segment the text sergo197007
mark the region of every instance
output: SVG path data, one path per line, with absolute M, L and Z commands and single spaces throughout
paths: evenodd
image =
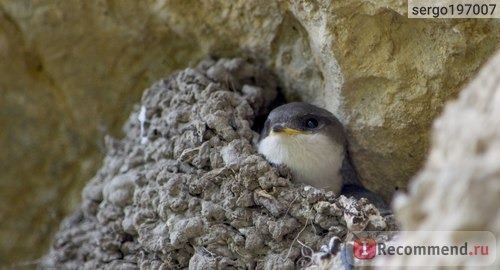
M 408 17 L 411 18 L 500 18 L 500 9 L 496 7 L 500 2 L 500 0 L 439 0 L 409 0 L 408 5 Z

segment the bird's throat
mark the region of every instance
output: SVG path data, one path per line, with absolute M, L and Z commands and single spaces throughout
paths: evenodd
M 344 156 L 344 146 L 336 144 L 326 136 L 319 134 L 296 134 L 292 135 L 283 134 L 268 136 L 261 141 L 259 145 L 259 152 L 265 156 L 271 163 L 287 165 L 291 170 L 295 181 L 301 182 L 319 188 L 323 188 L 334 191 L 338 195 L 342 186 L 342 178 L 340 175 L 340 170 Z

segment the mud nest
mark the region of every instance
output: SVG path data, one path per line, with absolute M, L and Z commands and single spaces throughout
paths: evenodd
M 293 183 L 288 174 L 268 163 L 256 150 L 259 135 L 253 128 L 256 117 L 264 117 L 276 95 L 276 80 L 264 68 L 239 59 L 206 60 L 193 69 L 186 69 L 156 83 L 144 92 L 141 105 L 135 108 L 124 127 L 125 139 L 106 138 L 107 153 L 102 167 L 84 189 L 81 207 L 64 221 L 40 267 L 47 269 L 182 269 L 293 269 L 317 263 L 300 251 L 304 246 L 317 251 L 335 235 L 342 239 L 352 230 L 387 230 L 389 226 L 374 207 L 365 200 L 358 201 L 321 190 Z

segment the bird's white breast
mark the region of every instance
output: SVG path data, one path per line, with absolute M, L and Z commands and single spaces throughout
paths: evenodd
M 327 137 L 321 134 L 299 134 L 295 135 L 277 134 L 271 134 L 261 141 L 259 145 L 259 153 L 263 154 L 271 163 L 287 165 L 291 170 L 295 180 L 318 188 L 324 188 L 332 191 L 336 194 L 339 194 L 342 187 L 342 178 L 340 174 L 340 170 L 344 157 L 344 146 L 335 143 Z

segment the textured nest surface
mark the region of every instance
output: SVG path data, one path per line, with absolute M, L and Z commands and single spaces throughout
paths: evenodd
M 119 140 L 106 138 L 107 153 L 103 167 L 84 189 L 82 207 L 63 222 L 50 251 L 43 260 L 41 268 L 71 269 L 76 268 L 99 269 L 173 269 L 177 268 L 206 269 L 226 268 L 255 269 L 293 269 L 298 266 L 309 266 L 316 262 L 301 253 L 303 245 L 317 251 L 334 236 L 344 237 L 352 230 L 385 230 L 389 227 L 386 221 L 371 204 L 341 196 L 337 199 L 332 193 L 292 183 L 287 173 L 270 165 L 255 149 L 259 134 L 252 129 L 256 117 L 265 115 L 270 104 L 276 95 L 276 84 L 273 77 L 263 68 L 238 59 L 202 62 L 197 68 L 184 70 L 158 82 L 144 92 L 141 107 L 137 107 L 124 127 L 126 138 Z

